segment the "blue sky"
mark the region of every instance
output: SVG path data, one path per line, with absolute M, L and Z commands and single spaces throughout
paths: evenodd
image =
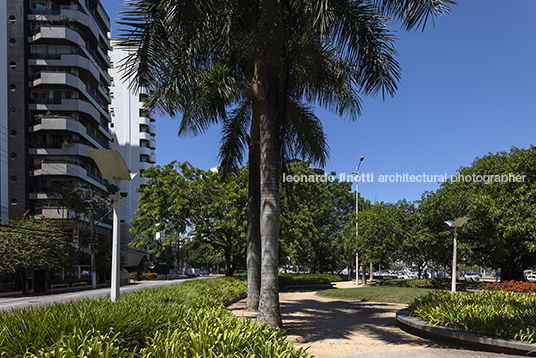
M 437 19 L 434 26 L 430 23 L 424 32 L 400 32 L 396 47 L 402 69 L 402 77 L 397 94 L 391 99 L 363 97 L 363 114 L 356 122 L 350 122 L 320 108 L 315 113 L 323 121 L 330 149 L 330 160 L 324 170 L 348 174 L 354 171 L 361 155 L 365 157 L 360 171 L 373 177 L 373 182 L 360 182 L 359 189 L 361 195 L 373 201 L 395 202 L 404 198 L 410 201 L 418 200 L 423 192 L 436 190 L 439 186 L 436 182 L 380 182 L 380 175 L 453 175 L 462 166 L 469 166 L 474 159 L 490 152 L 507 151 L 513 146 L 525 148 L 536 142 L 536 2 L 532 0 L 515 0 L 508 2 L 497 0 L 461 0 L 449 15 Z M 165 164 L 173 160 L 188 161 L 204 170 L 216 165 L 220 138 L 219 128 L 215 127 L 196 138 L 176 138 L 179 119 L 164 117 L 157 120 L 157 164 Z M 113 21 L 121 1 L 102 0 L 104 6 Z

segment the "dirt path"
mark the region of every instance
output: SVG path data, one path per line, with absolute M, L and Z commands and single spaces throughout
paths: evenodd
M 357 353 L 392 350 L 436 348 L 456 348 L 442 343 L 412 335 L 399 328 L 395 317 L 396 311 L 408 306 L 404 304 L 371 302 L 362 302 L 317 296 L 315 292 L 291 292 L 289 293 L 280 293 L 280 302 L 283 324 L 289 338 L 294 339 L 298 347 L 310 347 L 308 351 L 314 354 L 316 358 L 328 358 Z M 254 319 L 256 314 L 245 310 L 245 299 L 233 304 L 227 308 L 236 315 Z M 353 282 L 337 283 L 337 288 L 356 287 Z

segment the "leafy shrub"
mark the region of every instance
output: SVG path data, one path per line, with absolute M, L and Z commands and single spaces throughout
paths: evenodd
M 286 273 L 279 273 L 278 278 L 280 286 L 303 285 L 324 284 L 328 284 L 331 282 L 339 282 L 348 280 L 348 275 L 324 274 L 308 274 Z M 235 278 L 242 280 L 247 280 L 247 271 L 237 270 L 234 275 Z
M 491 291 L 508 291 L 522 293 L 527 293 L 529 292 L 536 293 L 536 283 L 511 280 L 512 281 L 494 282 L 483 282 L 480 287 L 481 289 Z
M 222 303 L 247 291 L 247 283 L 231 278 L 218 278 L 203 280 L 187 281 L 180 284 L 148 289 L 122 294 L 119 302 L 112 302 L 106 297 L 14 310 L 0 313 L 0 357 L 51 358 L 84 357 L 95 358 L 193 357 L 204 356 L 233 357 L 274 356 L 294 358 L 306 356 L 304 349 L 298 349 L 290 342 L 286 341 L 282 332 L 254 322 L 236 318 L 223 307 Z M 174 349 L 181 354 L 173 355 Z
M 343 281 L 339 275 L 325 274 L 301 274 L 279 273 L 279 282 L 280 286 L 303 285 L 324 284 L 328 284 L 331 282 L 338 282 Z
M 157 273 L 149 272 L 144 275 L 145 279 L 149 280 L 153 280 L 157 279 L 158 275 Z
M 446 291 L 435 291 L 413 301 L 409 307 L 411 314 L 434 325 L 441 325 L 485 335 L 509 339 L 515 339 L 530 343 L 536 339 L 536 295 L 531 293 L 520 295 L 513 292 L 497 291 L 488 291 L 472 293 L 468 292 L 451 293 Z

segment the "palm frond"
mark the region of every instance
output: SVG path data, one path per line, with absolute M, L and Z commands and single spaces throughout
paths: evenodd
M 342 116 L 347 116 L 352 120 L 356 120 L 361 113 L 361 100 L 359 94 L 354 87 L 352 80 L 355 74 L 355 70 L 351 62 L 338 57 L 335 51 L 318 43 L 313 43 L 302 46 L 297 52 L 296 57 L 300 59 L 293 67 L 293 72 L 294 90 L 293 94 L 297 99 L 302 97 L 309 103 L 316 103 L 321 106 Z
M 312 107 L 306 105 L 295 99 L 290 99 L 286 105 L 287 117 L 280 132 L 282 146 L 281 147 L 281 157 L 285 159 L 291 157 L 301 157 L 302 159 L 309 160 L 323 167 L 327 162 L 329 158 L 329 146 L 327 143 L 327 137 L 324 132 L 321 120 L 315 115 Z
M 420 28 L 423 32 L 429 18 L 434 22 L 434 18 L 447 14 L 451 11 L 451 7 L 448 5 L 455 5 L 457 1 L 449 0 L 371 0 L 372 4 L 376 6 L 380 12 L 387 16 L 391 16 L 402 22 L 403 26 L 406 30 L 416 29 Z
M 223 175 L 226 175 L 237 170 L 240 165 L 241 165 L 244 152 L 248 145 L 248 133 L 251 122 L 251 101 L 244 100 L 238 107 L 233 110 L 227 118 L 223 121 L 221 145 L 219 153 L 219 158 L 221 162 L 220 167 Z

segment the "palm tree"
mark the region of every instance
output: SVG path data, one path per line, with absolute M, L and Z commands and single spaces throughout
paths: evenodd
M 137 49 L 126 62 L 125 76 L 132 78 L 134 86 L 145 86 L 154 91 L 149 105 L 173 116 L 181 112 L 188 120 L 191 133 L 201 133 L 212 124 L 227 120 L 230 108 L 253 96 L 259 102 L 261 215 L 260 225 L 262 249 L 261 287 L 258 319 L 274 326 L 281 326 L 278 301 L 277 272 L 277 252 L 279 229 L 279 175 L 281 151 L 285 143 L 282 129 L 292 109 L 290 98 L 318 104 L 355 120 L 360 111 L 359 93 L 366 95 L 395 94 L 400 76 L 394 45 L 395 38 L 388 26 L 389 16 L 401 21 L 406 30 L 424 26 L 428 18 L 433 18 L 449 11 L 450 0 L 365 0 L 361 1 L 339 0 L 270 0 L 260 1 L 232 0 L 176 1 L 139 0 L 126 5 L 122 23 L 128 27 L 121 37 L 124 44 L 133 44 Z

